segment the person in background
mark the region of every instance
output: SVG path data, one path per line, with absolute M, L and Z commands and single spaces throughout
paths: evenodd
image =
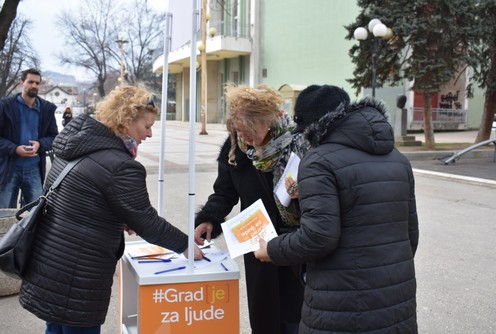
M 38 95 L 42 80 L 41 74 L 38 70 L 32 68 L 22 71 L 20 81 L 21 93 L 14 96 L 6 97 L 0 100 L 0 208 L 16 208 L 20 190 L 22 194 L 22 205 L 32 202 L 42 195 L 42 187 L 46 172 L 46 152 L 51 150 L 53 141 L 58 132 L 55 116 L 56 105 L 41 98 Z
M 299 229 L 291 233 L 284 234 L 269 241 L 260 240 L 260 249 L 254 252 L 256 257 L 262 261 L 284 266 L 306 263 L 306 284 L 299 333 L 417 333 L 416 308 L 416 283 L 414 261 L 419 236 L 413 173 L 409 161 L 395 148 L 393 130 L 387 119 L 384 106 L 372 99 L 367 98 L 347 106 L 344 102 L 334 109 L 328 108 L 336 99 L 340 99 L 346 93 L 337 87 L 325 85 L 311 85 L 300 93 L 295 111 L 296 120 L 309 114 L 315 121 L 305 129 L 305 134 L 312 147 L 300 163 L 298 177 L 299 199 L 302 212 Z
M 66 107 L 62 116 L 62 124 L 64 127 L 72 120 L 73 116 L 72 109 L 70 107 Z
M 241 211 L 261 198 L 278 234 L 285 233 L 290 229 L 281 216 L 273 194 L 275 169 L 268 169 L 264 172 L 258 170 L 246 154 L 246 148 L 252 148 L 248 145 L 263 143 L 270 127 L 274 122 L 274 133 L 288 133 L 285 143 L 286 146 L 291 144 L 290 132 L 294 127 L 291 120 L 286 117 L 277 122 L 276 117 L 280 112 L 281 98 L 272 90 L 265 86 L 259 86 L 254 92 L 248 86 L 230 87 L 227 92 L 232 93 L 231 87 L 247 98 L 247 112 L 266 114 L 265 120 L 249 124 L 260 129 L 260 135 L 253 139 L 244 133 L 243 151 L 240 147 L 241 135 L 235 130 L 233 117 L 228 117 L 227 126 L 230 135 L 222 146 L 218 159 L 218 174 L 213 186 L 215 192 L 209 196 L 207 201 L 198 213 L 195 220 L 195 242 L 203 245 L 203 239 L 211 240 L 222 233 L 221 224 L 239 201 Z M 284 266 L 278 267 L 256 260 L 252 253 L 244 254 L 244 261 L 247 291 L 249 316 L 252 334 L 297 334 L 303 297 L 303 288 L 299 276 L 299 267 Z M 229 109 L 233 110 L 233 100 L 228 99 Z
M 129 86 L 113 90 L 97 107 L 96 120 L 86 114 L 82 114 L 71 121 L 54 140 L 53 147 L 56 156 L 47 178 L 44 189 L 48 189 L 69 161 L 83 157 L 48 200 L 47 211 L 38 224 L 36 237 L 29 266 L 23 277 L 19 298 L 20 304 L 27 310 L 46 322 L 46 334 L 63 333 L 68 334 L 73 333 L 88 334 L 99 333 L 107 314 L 117 262 L 125 251 L 124 231 L 129 228 L 147 241 L 187 256 L 188 236 L 158 215 L 150 202 L 146 186 L 146 170 L 135 158 L 140 144 L 152 135 L 152 128 L 158 111 L 154 104 L 149 91 L 141 87 Z M 203 254 L 195 244 L 194 259 L 201 259 Z

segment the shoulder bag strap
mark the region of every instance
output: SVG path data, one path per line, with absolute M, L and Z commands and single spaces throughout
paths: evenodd
M 61 182 L 65 177 L 72 169 L 74 167 L 85 157 L 80 157 L 76 159 L 69 162 L 58 176 L 54 182 L 50 187 L 45 195 L 45 197 L 46 197 L 58 187 Z
M 65 177 L 84 157 L 81 157 L 71 161 L 67 164 L 51 186 L 43 196 L 32 202 L 20 208 L 16 214 L 16 218 L 20 220 L 22 219 L 21 215 L 25 212 L 28 211 L 39 204 L 40 200 L 48 198 L 49 195 L 58 187 L 61 182 Z

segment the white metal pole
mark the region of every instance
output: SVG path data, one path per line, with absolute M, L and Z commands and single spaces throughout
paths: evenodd
M 160 152 L 159 160 L 158 195 L 158 201 L 157 210 L 159 215 L 163 216 L 164 194 L 164 175 L 165 153 L 166 124 L 167 108 L 168 96 L 167 98 L 168 86 L 168 56 L 170 49 L 171 36 L 172 18 L 172 13 L 166 13 L 164 42 L 163 65 L 162 83 L 161 116 L 161 129 Z
M 197 104 L 196 97 L 197 84 L 196 75 L 196 51 L 198 24 L 199 13 L 198 11 L 197 0 L 193 0 L 192 19 L 192 31 L 190 49 L 190 94 L 189 117 L 190 128 L 189 141 L 189 198 L 188 219 L 189 223 L 188 236 L 188 264 L 187 268 L 188 272 L 192 273 L 194 268 L 194 225 L 195 203 L 195 136 L 196 114 L 196 108 Z

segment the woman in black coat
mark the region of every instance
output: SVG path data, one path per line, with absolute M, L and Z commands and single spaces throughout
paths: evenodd
M 157 109 L 149 98 L 151 92 L 139 87 L 122 87 L 111 92 L 97 107 L 97 120 L 85 114 L 71 121 L 54 140 L 53 149 L 56 156 L 44 188 L 48 189 L 69 161 L 83 157 L 49 198 L 45 214 L 38 223 L 30 264 L 24 275 L 19 300 L 24 308 L 46 322 L 46 334 L 63 333 L 97 334 L 105 320 L 110 300 L 114 275 L 117 263 L 124 251 L 124 232 L 128 227 L 149 242 L 162 246 L 187 256 L 188 236 L 158 215 L 150 203 L 146 186 L 146 169 L 135 159 L 140 143 L 152 135 L 151 129 L 157 114 Z M 195 245 L 195 259 L 201 259 L 202 252 Z
M 243 210 L 261 198 L 274 225 L 279 234 L 286 232 L 282 226 L 282 220 L 274 200 L 273 194 L 272 173 L 259 172 L 253 165 L 251 160 L 236 146 L 235 155 L 235 164 L 229 163 L 230 139 L 228 138 L 222 147 L 218 159 L 218 175 L 213 187 L 215 192 L 209 196 L 208 200 L 197 216 L 195 222 L 195 239 L 197 243 L 202 244 L 202 236 L 208 239 L 216 237 L 222 233 L 221 224 L 239 200 Z M 253 334 L 282 334 L 297 333 L 303 297 L 303 287 L 300 282 L 297 270 L 287 266 L 279 267 L 256 260 L 252 252 L 244 255 L 244 259 L 250 323 Z

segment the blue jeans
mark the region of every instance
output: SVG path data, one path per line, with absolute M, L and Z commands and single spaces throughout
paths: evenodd
M 100 328 L 101 330 L 101 326 L 87 327 L 77 327 L 69 326 L 47 322 L 46 323 L 46 330 L 45 334 L 99 334 L 101 333 Z
M 0 208 L 16 208 L 19 191 L 21 189 L 22 197 L 22 206 L 31 202 L 39 198 L 43 193 L 41 177 L 39 166 L 35 166 L 24 169 L 17 167 L 11 180 L 0 190 Z

